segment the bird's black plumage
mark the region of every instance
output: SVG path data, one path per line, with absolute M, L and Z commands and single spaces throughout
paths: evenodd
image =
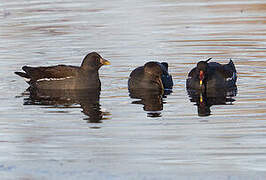
M 188 75 L 188 77 L 186 81 L 186 85 L 187 89 L 202 90 L 208 92 L 216 91 L 218 89 L 229 90 L 236 87 L 237 75 L 236 69 L 234 64 L 232 60 L 230 60 L 228 64 L 223 65 L 216 62 L 208 62 L 211 58 L 209 60 L 203 61 L 198 62 L 196 67 L 191 70 Z
M 22 69 L 25 72 L 14 72 L 18 75 L 27 79 L 29 84 L 33 87 L 39 89 L 92 89 L 90 88 L 96 89 L 100 89 L 101 84 L 98 71 L 101 66 L 110 64 L 110 62 L 102 58 L 99 54 L 95 52 L 91 52 L 84 58 L 80 67 L 76 66 L 62 65 L 51 66 L 45 67 L 37 67 L 23 66 Z

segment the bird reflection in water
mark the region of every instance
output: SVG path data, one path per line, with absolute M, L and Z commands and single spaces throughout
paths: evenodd
M 211 115 L 211 112 L 210 107 L 214 105 L 232 105 L 232 101 L 233 102 L 236 100 L 232 98 L 237 95 L 237 87 L 235 87 L 229 90 L 225 90 L 221 89 L 211 93 L 208 93 L 200 91 L 191 90 L 187 89 L 188 95 L 190 99 L 191 102 L 196 102 L 195 106 L 196 105 L 198 109 L 198 116 L 207 116 Z
M 164 103 L 163 98 L 164 98 L 168 97 L 165 95 L 169 95 L 172 91 L 166 91 L 163 93 L 159 91 L 145 90 L 129 90 L 129 96 L 133 99 L 139 99 L 137 100 L 132 101 L 132 104 L 140 104 L 144 105 L 143 109 L 145 110 L 143 111 L 147 111 L 147 116 L 150 117 L 161 117 L 161 112 L 163 109 L 163 105 Z
M 24 105 L 46 105 L 50 107 L 52 107 L 51 106 L 56 108 L 60 107 L 67 108 L 73 108 L 77 107 L 74 105 L 79 105 L 82 109 L 82 113 L 84 113 L 87 117 L 83 119 L 85 120 L 89 123 L 101 123 L 103 119 L 107 119 L 109 118 L 104 118 L 104 116 L 111 114 L 107 112 L 102 112 L 101 109 L 99 101 L 100 97 L 100 90 L 96 89 L 76 90 L 43 90 L 31 88 L 27 89 L 29 93 L 29 97 L 24 99 Z

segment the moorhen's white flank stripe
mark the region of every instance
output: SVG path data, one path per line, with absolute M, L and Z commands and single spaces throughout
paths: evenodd
M 46 81 L 59 80 L 63 80 L 68 79 L 73 77 L 71 76 L 67 77 L 61 78 L 48 78 L 38 79 L 37 82 L 42 81 Z

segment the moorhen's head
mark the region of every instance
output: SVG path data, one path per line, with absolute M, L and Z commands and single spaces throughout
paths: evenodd
M 163 84 L 161 79 L 162 73 L 163 73 L 161 68 L 160 65 L 159 66 L 157 62 L 149 62 L 145 64 L 144 67 L 144 73 L 149 76 L 152 80 L 156 81 L 163 90 Z
M 206 78 L 208 66 L 208 61 L 212 59 L 210 57 L 209 59 L 205 61 L 201 61 L 197 63 L 197 69 L 199 74 L 200 86 L 201 88 L 204 79 Z
M 81 63 L 81 68 L 86 69 L 94 70 L 98 70 L 102 65 L 110 65 L 111 63 L 107 60 L 103 58 L 96 52 L 92 52 L 88 54 L 87 54 L 83 60 L 82 65 Z
M 145 64 L 144 67 L 144 71 L 145 73 L 151 75 L 149 76 L 157 77 L 161 77 L 162 73 L 161 67 L 159 66 L 157 62 L 149 62 Z

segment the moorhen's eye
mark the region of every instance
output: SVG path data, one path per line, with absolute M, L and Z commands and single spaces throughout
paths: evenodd
M 97 67 L 100 63 L 100 58 L 98 56 L 94 56 L 94 63 Z

